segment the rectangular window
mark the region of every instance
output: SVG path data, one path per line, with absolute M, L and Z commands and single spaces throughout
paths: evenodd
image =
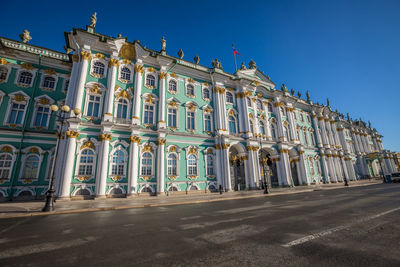
M 47 127 L 47 123 L 50 109 L 47 107 L 45 107 L 39 106 L 37 109 L 36 117 L 34 126 L 39 127 Z
M 101 99 L 100 96 L 90 95 L 89 98 L 88 106 L 86 115 L 90 117 L 99 117 L 100 103 Z
M 25 104 L 23 104 L 13 103 L 12 106 L 11 112 L 9 118 L 8 123 L 12 124 L 16 124 L 21 125 L 25 110 Z
M 195 128 L 195 113 L 193 112 L 187 112 L 187 129 L 190 130 L 194 130 Z
M 205 131 L 210 132 L 211 130 L 211 116 L 210 114 L 206 114 L 204 117 L 204 123 Z
M 152 105 L 145 105 L 144 110 L 144 124 L 153 124 L 154 110 L 154 106 Z
M 169 108 L 168 111 L 168 126 L 171 127 L 177 128 L 177 110 L 172 108 Z

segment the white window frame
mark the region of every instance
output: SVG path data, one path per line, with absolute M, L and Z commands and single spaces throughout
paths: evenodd
M 174 107 L 169 105 L 167 105 L 167 127 L 172 127 L 170 128 L 178 129 L 179 127 L 179 123 L 178 125 L 179 119 L 179 111 L 178 107 Z M 175 110 L 176 114 L 176 125 L 174 126 L 169 126 L 170 121 L 169 118 L 169 110 L 171 109 Z
M 76 175 L 74 176 L 79 177 L 85 176 L 88 177 L 90 179 L 94 178 L 96 174 L 97 158 L 97 151 L 91 148 L 82 148 L 84 149 L 79 149 L 79 156 L 77 159 Z M 91 175 L 83 174 L 79 174 L 79 170 L 81 165 L 81 162 L 82 152 L 86 150 L 89 150 L 93 152 L 93 157 L 94 157 L 92 165 L 92 173 Z M 85 164 L 85 166 L 89 166 L 89 164 Z
M 261 99 L 256 99 L 256 109 L 262 111 L 263 109 L 263 103 Z M 258 107 L 258 105 L 259 104 L 262 106 Z
M 41 79 L 41 90 L 49 92 L 52 92 L 56 91 L 58 82 L 58 76 L 56 74 L 52 75 L 46 74 L 42 74 Z M 45 87 L 45 82 L 46 78 L 50 78 L 54 79 L 54 86 L 53 88 L 49 87 Z
M 167 154 L 167 176 L 170 177 L 179 177 L 179 156 L 178 154 L 174 152 L 171 152 Z M 171 155 L 175 156 L 176 162 L 176 167 L 175 165 L 176 170 L 176 174 L 169 174 L 169 169 L 171 165 L 169 163 L 169 156 Z
M 228 91 L 227 90 L 225 94 L 226 102 L 226 103 L 230 104 L 235 105 L 235 96 L 233 92 Z M 228 101 L 228 97 L 227 95 L 228 93 L 232 95 L 232 102 Z
M 18 87 L 27 88 L 29 88 L 33 86 L 33 83 L 35 79 L 36 73 L 36 71 L 29 70 L 20 68 L 17 72 L 16 74 L 15 83 Z M 20 76 L 23 72 L 27 72 L 31 74 L 32 76 L 32 78 L 30 84 L 23 84 L 19 82 Z
M 171 78 L 168 80 L 168 92 L 173 95 L 176 95 L 178 92 L 178 80 Z M 170 82 L 175 82 L 176 86 L 176 90 L 174 91 L 170 90 Z
M 120 98 L 116 98 L 114 104 L 114 116 L 117 120 L 119 119 L 130 120 L 131 106 L 131 102 L 128 98 L 124 97 L 118 97 Z M 127 113 L 126 118 L 119 118 L 117 117 L 118 113 L 118 108 L 119 102 L 120 100 L 124 100 L 127 101 Z
M 99 79 L 107 77 L 108 66 L 108 62 L 105 60 L 101 58 L 94 58 L 96 59 L 92 59 L 90 66 L 90 74 L 92 77 L 99 78 Z M 97 62 L 99 62 L 103 64 L 104 66 L 104 71 L 103 75 L 95 73 L 94 72 L 94 64 Z
M 189 97 L 194 98 L 196 97 L 196 89 L 195 84 L 191 83 L 187 83 L 189 84 L 186 84 L 185 89 L 185 95 Z M 193 92 L 192 96 L 191 94 L 188 94 L 188 87 L 191 86 L 193 87 Z
M 192 176 L 198 177 L 199 169 L 199 159 L 198 155 L 191 153 L 187 155 L 186 165 L 187 173 L 187 177 Z M 191 156 L 194 156 L 196 160 L 196 173 L 194 174 L 189 174 L 189 161 Z
M 12 172 L 14 165 L 14 164 L 16 160 L 16 149 L 14 146 L 7 144 L 3 144 L 1 145 L 0 146 L 0 155 L 5 154 L 7 154 L 11 156 L 11 165 L 9 168 L 10 170 L 7 178 L 3 179 L 2 180 L 2 181 L 6 182 L 10 180 L 11 178 Z M 3 151 L 5 147 L 7 147 L 11 149 L 11 151 Z
M 238 133 L 237 120 L 236 116 L 234 115 L 229 115 L 229 113 L 227 118 L 228 120 L 228 131 L 230 134 L 234 134 L 234 135 Z M 231 132 L 230 129 L 231 131 L 230 127 L 230 123 L 229 118 L 231 117 L 235 118 L 234 119 L 235 132 Z
M 209 177 L 213 177 L 211 178 L 215 177 L 216 173 L 216 167 L 215 169 L 216 164 L 214 155 L 211 153 L 206 153 L 205 156 L 205 166 L 206 176 Z M 213 167 L 213 172 L 214 173 L 210 174 L 208 169 L 209 168 L 208 163 L 208 157 L 211 157 L 212 159 L 213 164 L 212 169 Z
M 8 64 L 0 65 L 0 68 L 3 68 L 7 70 L 7 73 L 5 79 L 3 80 L 0 79 L 0 84 L 3 83 L 7 83 L 11 73 L 12 69 L 12 68 L 10 63 L 6 63 Z
M 109 177 L 113 177 L 117 176 L 123 179 L 126 177 L 127 177 L 128 167 L 128 160 L 129 156 L 128 152 L 122 145 L 118 145 L 118 146 L 111 150 L 110 154 L 109 155 Z M 115 174 L 112 173 L 113 165 L 114 165 L 113 160 L 115 151 L 116 152 L 120 152 L 121 150 L 124 155 L 124 163 L 122 164 L 124 169 L 123 171 L 123 175 Z M 118 163 L 117 166 L 119 165 Z M 118 168 L 117 171 L 118 173 Z
M 91 83 L 86 85 L 86 92 L 84 108 L 84 113 L 83 117 L 89 119 L 98 119 L 102 117 L 103 108 L 104 94 L 105 89 L 102 84 L 97 83 L 99 91 L 97 93 L 93 92 L 91 92 L 91 88 L 93 88 L 95 84 Z M 99 112 L 97 117 L 87 115 L 89 102 L 89 97 L 92 96 L 99 96 L 100 98 L 99 108 Z
M 29 105 L 30 98 L 28 95 L 21 91 L 17 91 L 9 94 L 9 101 L 7 110 L 6 114 L 4 118 L 3 125 L 7 125 L 12 126 L 12 125 L 21 126 L 23 125 L 27 111 L 28 103 Z M 11 114 L 12 108 L 12 104 L 15 104 L 13 103 L 20 104 L 24 104 L 25 106 L 25 108 L 24 113 L 22 117 L 21 124 L 13 124 L 8 122 Z M 18 101 L 15 98 L 16 95 L 22 95 L 24 96 L 24 100 Z
M 212 92 L 209 87 L 203 87 L 202 90 L 202 98 L 206 101 L 211 101 L 212 97 Z M 207 90 L 209 95 L 209 96 L 207 99 L 204 94 L 205 90 Z
M 96 178 L 97 168 L 97 162 L 98 152 L 99 142 L 94 138 L 83 138 L 78 140 L 77 141 L 77 147 L 75 157 L 76 157 L 76 161 L 74 179 L 78 179 L 83 176 L 87 176 L 89 180 L 94 178 L 95 176 Z M 83 175 L 79 175 L 79 170 L 81 155 L 82 151 L 86 149 L 91 149 L 94 153 L 93 169 L 93 173 L 91 176 Z M 92 143 L 94 147 L 90 148 L 81 147 L 88 141 Z
M 145 152 L 141 152 L 140 163 L 140 176 L 143 177 L 147 176 L 153 178 L 154 176 L 155 171 L 154 170 L 155 161 L 154 152 L 150 151 L 143 151 Z M 143 174 L 142 171 L 143 166 L 144 168 L 143 161 L 143 155 L 147 153 L 149 153 L 151 156 L 151 171 L 150 175 L 146 173 L 147 174 Z
M 313 158 L 311 157 L 312 156 L 308 157 L 308 162 L 310 173 L 311 176 L 315 176 L 316 175 L 314 166 L 313 162 Z
M 145 125 L 154 125 L 155 123 L 156 117 L 155 119 L 156 115 L 156 105 L 153 103 L 143 103 L 143 107 L 142 122 Z M 152 121 L 151 123 L 145 122 L 145 118 L 146 106 L 150 106 L 153 107 L 153 112 Z
M 133 77 L 134 69 L 131 64 L 120 64 L 118 70 L 118 80 L 123 83 L 126 84 L 132 83 L 133 81 Z M 122 69 L 124 68 L 128 68 L 130 70 L 130 74 L 129 79 L 122 79 L 121 75 L 122 73 Z M 123 62 L 122 60 L 121 62 Z
M 30 182 L 36 181 L 40 178 L 39 177 L 43 160 L 44 156 L 44 152 L 40 147 L 36 146 L 31 146 L 22 150 L 25 154 L 22 155 L 21 162 L 22 163 L 21 166 L 25 166 L 26 165 L 26 161 L 29 156 L 34 155 L 38 157 L 39 159 L 38 165 L 38 169 L 36 175 L 36 177 L 30 178 L 22 177 L 23 173 L 24 173 L 25 167 L 21 167 L 20 170 L 19 177 L 19 181 L 30 180 L 32 181 Z M 36 151 L 37 152 L 32 152 L 31 149 L 35 149 Z

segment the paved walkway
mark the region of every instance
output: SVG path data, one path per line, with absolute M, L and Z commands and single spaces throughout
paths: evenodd
M 234 192 L 227 192 L 222 194 L 216 193 L 208 193 L 181 195 L 159 195 L 158 197 L 150 196 L 137 196 L 126 198 L 115 198 L 88 200 L 59 200 L 55 203 L 56 211 L 44 213 L 40 211 L 44 205 L 44 201 L 14 202 L 6 202 L 0 203 L 0 218 L 11 218 L 18 217 L 39 216 L 53 214 L 61 214 L 87 212 L 110 210 L 130 209 L 137 208 L 165 206 L 190 204 L 199 203 L 220 201 L 245 198 L 265 197 L 269 196 L 307 192 L 318 190 L 326 190 L 342 188 L 344 187 L 343 183 L 334 183 L 332 184 L 327 184 L 304 186 L 300 186 L 292 188 L 273 188 L 268 195 L 264 195 L 262 190 Z M 361 186 L 365 186 L 382 183 L 381 179 L 373 179 L 369 180 L 349 181 L 350 187 Z

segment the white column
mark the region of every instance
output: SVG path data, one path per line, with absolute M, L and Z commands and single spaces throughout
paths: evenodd
M 73 166 L 75 159 L 76 139 L 79 135 L 79 133 L 77 132 L 71 131 L 67 131 L 66 133 L 67 141 L 66 139 L 65 160 L 65 166 L 61 175 L 62 178 L 60 191 L 60 197 L 70 197 L 70 191 L 71 183 L 73 172 Z
M 290 169 L 289 158 L 287 148 L 281 148 L 279 149 L 280 155 L 280 160 L 282 180 L 283 185 L 286 186 L 292 185 L 292 178 Z
M 323 143 L 321 137 L 320 131 L 318 131 L 318 121 L 316 115 L 317 114 L 313 114 L 312 116 L 315 129 L 317 140 L 316 139 L 318 146 L 323 146 Z M 300 140 L 300 137 L 297 138 Z
M 85 51 L 81 51 L 81 63 L 80 72 L 78 76 L 76 91 L 75 97 L 75 101 L 72 101 L 72 104 L 73 108 L 77 108 L 82 109 L 82 101 L 84 93 L 84 88 L 86 81 L 88 65 L 88 63 L 91 57 L 90 52 Z
M 109 64 L 109 69 L 110 69 L 108 77 L 107 86 L 107 90 L 105 102 L 104 120 L 107 121 L 112 121 L 113 117 L 113 113 L 114 95 L 117 72 L 118 63 L 118 59 L 114 58 L 111 58 Z
M 157 154 L 158 152 L 157 160 L 158 158 L 157 167 L 158 165 L 157 172 L 157 191 L 158 193 L 162 193 L 164 192 L 165 180 L 165 145 L 166 139 L 164 139 L 160 138 L 159 140 L 158 138 L 158 147 Z
M 321 157 L 322 167 L 323 176 L 325 176 L 325 181 L 326 183 L 330 183 L 331 181 L 331 177 L 329 171 L 327 159 L 326 155 L 323 153 L 321 153 Z
M 68 87 L 66 98 L 66 105 L 70 106 L 71 107 L 72 106 L 72 102 L 75 95 L 76 85 L 78 77 L 77 77 L 79 70 L 80 65 L 79 64 L 79 56 L 75 54 L 72 57 L 73 64 L 71 74 L 69 78 L 69 82 Z
M 249 164 L 248 155 L 245 154 L 240 156 L 241 161 L 245 162 L 244 163 L 245 178 L 246 184 L 246 188 L 249 189 L 251 188 L 250 176 L 249 169 L 250 168 Z
M 319 126 L 320 126 L 322 142 L 323 146 L 329 146 L 329 141 L 327 137 L 327 133 L 326 128 L 324 121 L 324 119 L 321 115 L 320 117 L 318 117 Z
M 135 194 L 137 191 L 138 169 L 139 162 L 138 147 L 138 143 L 139 145 L 141 139 L 139 137 L 135 136 L 131 136 L 130 139 L 130 151 L 129 156 L 128 187 L 127 194 L 130 195 Z
M 66 154 L 65 150 L 66 144 L 66 140 L 63 138 L 65 137 L 59 137 L 57 138 L 61 138 L 59 148 L 57 149 L 59 149 L 57 157 L 57 163 L 56 161 L 54 166 L 55 178 L 55 193 L 58 197 L 59 193 L 61 182 L 60 178 L 62 173 L 62 170 L 64 170 L 65 158 L 65 154 Z M 53 164 L 53 162 L 50 162 L 50 164 Z M 50 157 L 51 157 L 50 153 L 49 156 Z M 56 160 L 55 157 L 54 160 Z
M 346 163 L 344 159 L 344 156 L 342 155 L 340 155 L 340 162 L 343 174 L 344 174 L 344 177 L 342 177 L 347 179 L 347 181 L 349 181 L 350 177 L 350 175 L 347 168 Z
M 224 168 L 224 172 L 225 178 L 224 176 L 225 185 L 225 189 L 228 191 L 232 190 L 230 179 L 230 175 L 229 158 L 229 145 L 227 144 L 221 144 L 221 148 L 222 160 L 222 168 Z
M 221 124 L 222 122 L 221 128 L 225 130 L 228 130 L 227 121 L 226 103 L 226 98 L 225 89 L 221 90 L 220 91 L 220 99 L 221 117 Z
M 107 168 L 109 164 L 109 143 L 112 137 L 110 134 L 106 134 L 104 133 L 99 135 L 99 141 L 101 141 L 101 148 L 98 155 L 98 164 L 96 182 L 96 197 L 101 197 L 105 196 L 106 191 L 107 169 Z
M 299 151 L 299 158 L 298 163 L 300 171 L 300 179 L 302 180 L 303 184 L 305 184 L 309 185 L 309 181 L 307 175 L 305 165 L 304 151 Z
M 274 112 L 276 116 L 277 120 L 277 126 L 278 140 L 283 140 L 282 137 L 284 136 L 283 131 L 283 126 L 282 115 L 280 111 L 280 102 L 279 98 L 275 98 L 274 106 Z M 282 163 L 282 159 L 281 157 L 281 161 Z
M 247 145 L 248 159 L 248 165 L 250 188 L 252 189 L 256 189 L 257 187 L 257 176 L 256 171 L 258 167 L 258 162 L 256 162 L 255 155 L 253 152 L 253 146 L 249 145 L 248 147 Z
M 292 107 L 287 107 L 286 110 L 289 123 L 289 129 L 288 136 L 290 136 L 288 141 L 293 141 L 297 139 L 296 134 L 296 125 L 295 123 L 293 111 L 296 109 Z
M 166 92 L 166 73 L 161 72 L 159 76 L 160 78 L 160 82 L 159 101 L 159 110 L 158 114 L 159 116 L 158 125 L 158 129 L 166 129 L 166 102 L 165 98 Z
M 346 165 L 349 176 L 348 178 L 352 181 L 356 180 L 356 176 L 353 164 L 352 165 L 352 161 L 350 157 L 349 158 L 345 158 Z
M 242 97 L 243 93 L 242 92 L 238 92 L 237 94 L 236 92 L 236 102 L 238 110 L 239 115 L 238 122 L 238 132 L 241 133 L 246 132 L 243 118 L 244 110 L 242 101 L 243 95 Z
M 222 127 L 220 105 L 219 97 L 220 98 L 218 91 L 219 89 L 218 87 L 214 87 L 213 93 L 214 105 L 215 110 L 214 111 L 214 116 L 215 126 L 217 131 L 223 128 Z M 239 115 L 240 117 L 240 114 Z M 222 155 L 221 156 L 222 158 Z
M 140 125 L 140 113 L 141 101 L 142 81 L 144 69 L 142 65 L 137 64 L 134 69 L 135 71 L 135 80 L 134 99 L 134 110 L 132 118 L 132 124 L 139 125 Z

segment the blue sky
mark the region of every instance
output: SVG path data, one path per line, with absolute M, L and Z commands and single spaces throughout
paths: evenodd
M 264 71 L 278 86 L 283 83 L 304 95 L 308 89 L 314 102 L 326 103 L 326 98 L 329 97 L 331 106 L 345 114 L 349 112 L 351 117 L 371 121 L 373 126 L 384 136 L 383 142 L 385 148 L 400 152 L 400 140 L 397 136 L 400 132 L 399 106 L 400 92 L 399 88 L 400 80 L 400 1 L 370 1 L 366 0 L 358 1 L 291 1 L 287 0 L 277 1 L 164 1 L 59 1 L 14 1 L 2 0 L 2 10 L 0 36 L 16 39 L 25 28 L 30 30 L 32 38 L 31 44 L 42 46 L 62 51 L 65 44 L 63 32 L 70 31 L 73 27 L 84 28 L 93 12 L 97 10 L 98 16 L 96 31 L 107 35 L 116 36 L 120 33 L 131 41 L 138 38 L 143 45 L 156 50 L 160 49 L 160 40 L 163 35 L 167 39 L 167 52 L 174 56 L 181 47 L 187 59 L 192 60 L 197 53 L 200 58 L 200 63 L 209 66 L 213 58 L 219 58 L 225 71 L 234 72 L 234 65 L 231 46 L 233 42 L 242 56 L 238 57 L 238 64 L 243 61 L 247 64 L 250 59 L 255 60 L 260 70 Z

